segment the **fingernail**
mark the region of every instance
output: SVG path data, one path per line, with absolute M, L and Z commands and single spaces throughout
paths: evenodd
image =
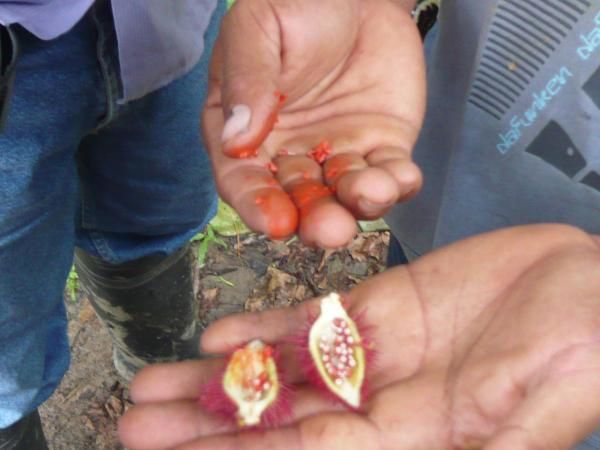
M 226 142 L 243 133 L 248 131 L 251 118 L 251 109 L 245 105 L 237 105 L 232 108 L 232 113 L 225 123 L 222 134 L 222 142 Z
M 402 200 L 406 200 L 411 198 L 415 195 L 417 190 L 415 187 L 412 187 L 407 189 L 399 195 L 399 199 Z
M 377 216 L 381 214 L 391 204 L 387 203 L 375 203 L 365 199 L 361 198 L 358 203 L 358 205 L 362 213 L 370 217 L 373 216 Z

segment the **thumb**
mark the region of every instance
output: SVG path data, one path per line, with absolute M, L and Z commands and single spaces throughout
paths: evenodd
M 292 307 L 273 309 L 255 313 L 245 313 L 227 316 L 212 324 L 204 331 L 201 340 L 201 347 L 203 351 L 210 353 L 221 353 L 226 352 L 254 338 L 258 338 L 268 342 L 275 342 L 282 341 L 300 332 L 312 318 L 316 317 L 320 310 L 320 299 L 313 299 Z
M 278 92 L 278 81 L 281 70 L 281 53 L 280 26 L 276 15 L 268 0 L 256 0 L 246 1 L 240 0 L 233 6 L 224 20 L 221 29 L 221 44 L 217 50 L 221 52 L 222 70 L 221 92 L 223 113 L 226 120 L 222 134 L 223 150 L 227 155 L 242 158 L 255 156 L 260 146 L 273 128 L 277 119 L 278 110 L 285 97 Z
M 569 450 L 600 426 L 600 407 L 598 400 L 600 392 L 600 345 L 596 343 L 592 345 L 582 345 L 565 351 L 554 359 L 549 369 L 550 373 L 540 385 L 534 387 L 525 400 L 491 438 L 482 450 L 529 450 L 546 449 Z M 556 366 L 561 367 L 555 371 Z

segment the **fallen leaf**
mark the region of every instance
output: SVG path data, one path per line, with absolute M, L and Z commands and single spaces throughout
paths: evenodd
M 102 406 L 95 404 L 89 408 L 87 412 L 92 416 L 95 417 L 100 417 L 105 415 L 105 411 L 103 410 Z
M 79 384 L 68 393 L 64 396 L 64 402 L 69 402 L 73 400 L 78 400 L 82 393 L 89 389 L 92 389 L 86 384 Z
M 307 295 L 307 289 L 305 285 L 299 284 L 298 284 L 295 289 L 294 294 L 294 301 L 298 303 L 306 299 Z
M 366 257 L 379 257 L 380 251 L 381 241 L 378 235 L 372 234 L 365 238 L 360 250 L 362 254 Z
M 218 296 L 219 290 L 219 288 L 206 288 L 208 289 L 203 289 L 201 290 L 201 294 L 203 302 L 203 304 L 209 305 L 213 305 L 215 302 Z
M 363 233 L 359 233 L 353 240 L 350 244 L 347 249 L 352 259 L 356 261 L 363 262 L 367 260 L 367 255 L 364 254 L 363 247 L 367 236 Z
M 120 398 L 115 395 L 111 395 L 108 401 L 108 402 L 114 410 L 120 414 L 123 412 L 123 408 L 124 408 L 123 402 Z
M 269 291 L 274 291 L 278 289 L 288 289 L 289 284 L 297 284 L 297 278 L 287 273 L 276 268 L 271 266 L 267 270 L 267 276 L 269 280 L 267 287 Z
M 322 277 L 320 281 L 317 284 L 317 286 L 320 291 L 326 291 L 329 285 L 327 277 Z
M 245 224 L 233 208 L 221 200 L 219 200 L 218 207 L 218 211 L 214 218 L 211 220 L 210 224 L 219 235 L 226 236 L 238 236 L 250 233 L 250 229 Z
M 92 431 L 96 432 L 97 430 L 93 422 L 90 418 L 89 416 L 85 415 L 83 417 L 84 426 Z
M 383 219 L 378 219 L 373 221 L 358 221 L 359 227 L 361 231 L 366 232 L 384 231 L 389 230 L 389 228 Z
M 256 296 L 254 297 L 249 297 L 244 304 L 244 308 L 246 312 L 259 312 L 267 309 L 266 300 L 265 296 Z
M 290 247 L 285 243 L 287 242 L 279 241 L 273 241 L 269 243 L 269 245 L 270 251 L 274 254 L 274 258 L 278 259 L 289 255 L 291 251 Z
M 321 272 L 326 262 L 329 258 L 336 250 L 332 249 L 325 249 L 321 260 L 317 268 L 317 272 Z
M 87 300 L 82 307 L 79 313 L 78 318 L 78 324 L 83 325 L 94 318 L 95 318 L 95 312 L 93 308 Z

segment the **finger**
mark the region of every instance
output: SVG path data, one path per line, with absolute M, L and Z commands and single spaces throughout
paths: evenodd
M 298 224 L 298 210 L 290 197 L 284 190 L 263 161 L 259 159 L 251 162 L 247 160 L 240 161 L 233 160 L 225 161 L 216 169 L 217 175 L 217 182 L 222 198 L 233 207 L 247 225 L 254 230 L 261 232 L 273 239 L 280 239 L 288 237 L 296 232 Z M 214 162 L 219 165 L 219 160 Z
M 189 400 L 181 400 L 168 402 L 151 403 L 135 406 L 127 411 L 119 420 L 118 431 L 120 439 L 126 448 L 137 450 L 161 450 L 174 447 L 197 437 L 213 433 L 221 433 L 235 430 L 235 424 L 227 422 L 203 412 L 197 401 Z
M 223 369 L 225 362 L 223 358 L 216 358 L 202 361 L 186 361 L 182 362 L 150 365 L 141 370 L 133 380 L 130 389 L 131 398 L 137 405 L 147 403 L 178 400 L 190 400 L 197 399 L 200 394 L 201 387 L 219 375 Z M 280 354 L 279 361 L 286 384 L 296 383 L 304 379 L 300 374 L 300 369 L 295 346 L 288 344 L 277 346 Z
M 425 343 L 427 338 L 423 310 L 406 267 L 399 267 L 384 272 L 358 285 L 344 296 L 346 307 L 351 315 L 359 315 L 367 330 L 368 336 L 374 343 L 377 354 L 375 367 L 376 371 L 396 376 L 408 377 L 415 373 L 423 362 Z M 320 298 L 314 298 L 291 308 L 274 309 L 257 313 L 232 315 L 219 320 L 208 327 L 203 334 L 201 344 L 202 350 L 211 353 L 223 353 L 243 344 L 252 339 L 259 338 L 274 344 L 289 342 L 289 337 L 304 335 L 308 326 L 320 314 Z M 296 381 L 302 377 L 295 378 L 300 371 L 294 349 L 289 349 L 284 345 L 281 352 L 286 367 L 290 368 L 290 377 Z M 386 382 L 385 376 L 371 379 L 373 386 Z M 402 317 L 402 326 L 397 325 L 396 317 Z
M 137 450 L 147 450 L 171 448 L 200 437 L 239 430 L 235 421 L 217 417 L 204 411 L 196 400 L 178 400 L 143 404 L 134 406 L 122 418 L 119 424 L 119 433 L 123 443 L 129 448 Z M 302 386 L 295 389 L 293 407 L 289 415 L 280 416 L 281 425 L 286 425 L 318 413 L 341 411 L 343 407 L 337 403 L 332 402 L 326 398 L 312 387 Z
M 294 204 L 289 196 L 274 177 L 269 167 L 271 160 L 269 156 L 262 152 L 255 158 L 245 159 L 236 159 L 228 157 L 221 151 L 221 144 L 212 130 L 223 128 L 223 118 L 220 112 L 215 113 L 214 109 L 206 108 L 203 117 L 203 133 L 207 140 L 207 144 L 210 154 L 218 192 L 223 199 L 234 208 L 241 218 L 251 229 L 265 234 L 274 239 L 279 239 L 287 237 L 295 233 L 298 223 L 298 212 Z
M 197 399 L 202 385 L 206 383 L 219 373 L 224 364 L 222 359 L 208 359 L 200 361 L 186 361 L 174 363 L 158 364 L 149 365 L 144 368 L 136 375 L 131 384 L 130 393 L 132 400 L 137 404 L 176 400 Z
M 200 439 L 177 448 L 177 450 L 229 450 L 234 448 L 240 450 L 262 450 L 266 448 L 272 450 L 354 450 L 377 449 L 379 445 L 377 431 L 371 423 L 360 415 L 345 413 L 329 413 L 311 417 L 294 426 L 284 427 L 263 432 L 252 432 L 215 436 Z
M 339 203 L 329 188 L 323 183 L 321 167 L 316 161 L 304 156 L 285 156 L 276 159 L 276 163 L 278 167 L 277 177 L 282 186 L 290 195 L 299 211 L 299 224 L 298 233 L 300 238 L 305 244 L 325 248 L 337 248 L 347 245 L 357 232 L 356 220 L 348 210 Z
M 344 247 L 349 244 L 358 231 L 356 220 L 348 210 L 339 203 L 329 188 L 322 183 L 317 181 L 308 180 L 294 185 L 290 187 L 290 194 L 299 211 L 299 224 L 298 233 L 300 238 L 306 245 L 334 249 Z
M 396 181 L 398 188 L 398 194 L 395 202 L 407 200 L 420 191 L 423 181 L 421 172 L 417 165 L 413 162 L 409 152 L 405 148 L 393 147 L 380 147 L 370 152 L 365 158 L 371 167 L 379 168 L 385 171 Z
M 273 239 L 282 239 L 290 236 L 297 230 L 298 222 L 298 212 L 291 198 L 276 181 L 268 170 L 262 167 L 250 166 L 245 166 L 224 176 L 228 179 L 227 185 L 221 190 L 225 200 L 238 212 L 240 216 L 249 227 L 265 234 Z
M 336 153 L 326 160 L 323 166 L 324 179 L 329 186 L 336 188 L 337 182 L 342 176 L 365 169 L 368 165 L 363 156 L 357 153 L 351 152 L 344 153 Z
M 300 332 L 320 311 L 319 299 L 315 299 L 301 303 L 294 307 L 289 307 L 250 314 L 246 313 L 228 316 L 210 325 L 204 332 L 201 339 L 201 348 L 208 353 L 221 353 L 229 351 L 253 339 L 258 338 L 270 343 L 277 343 L 288 337 Z
M 280 26 L 269 1 L 262 0 L 236 2 L 224 19 L 221 27 L 219 52 L 222 63 L 222 114 L 227 118 L 223 130 L 222 138 L 225 153 L 231 156 L 242 157 L 254 156 L 262 142 L 272 129 L 277 119 L 278 108 L 282 100 L 277 85 L 281 70 L 281 57 Z
M 600 426 L 600 409 L 597 403 L 600 393 L 600 344 L 596 342 L 573 347 L 560 353 L 543 369 L 544 380 L 537 386 L 529 386 L 530 392 L 525 401 L 498 430 L 483 450 L 533 450 L 541 448 L 570 449 Z
M 333 188 L 339 201 L 357 218 L 371 219 L 382 217 L 396 202 L 408 199 L 419 191 L 422 183 L 421 172 L 409 157 L 416 135 L 416 131 L 395 118 L 385 117 L 375 114 L 355 114 L 357 115 L 329 118 L 305 128 L 293 128 L 293 133 L 278 131 L 268 138 L 264 145 L 267 153 L 274 154 L 278 148 L 283 148 L 294 154 L 311 154 L 323 142 L 327 142 L 331 153 L 324 163 L 324 174 L 327 185 Z M 288 127 L 291 119 L 287 117 L 283 119 Z
M 395 179 L 386 170 L 376 167 L 369 167 L 364 158 L 358 154 L 346 153 L 333 156 L 324 165 L 325 178 L 328 184 L 333 187 L 339 201 L 359 219 L 372 219 L 379 218 L 396 203 L 400 196 L 399 186 Z

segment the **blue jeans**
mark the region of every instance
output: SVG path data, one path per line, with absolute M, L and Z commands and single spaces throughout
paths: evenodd
M 209 161 L 201 143 L 199 120 L 206 89 L 208 57 L 225 8 L 223 0 L 213 17 L 202 59 L 190 73 L 141 99 L 124 104 L 117 103 L 120 92 L 116 38 L 110 10 L 106 5 L 95 7 L 69 32 L 52 41 L 41 41 L 20 27 L 15 30 L 21 48 L 5 131 L 0 136 L 0 428 L 5 428 L 36 408 L 53 393 L 70 364 L 63 296 L 64 284 L 72 263 L 74 247 L 78 246 L 110 262 L 123 262 L 156 253 L 169 254 L 184 245 L 214 215 L 217 200 Z
M 391 235 L 390 240 L 387 262 L 387 266 L 388 268 L 408 263 L 408 259 L 402 246 L 395 236 Z M 600 429 L 599 429 L 582 442 L 572 449 L 574 450 L 600 450 Z

